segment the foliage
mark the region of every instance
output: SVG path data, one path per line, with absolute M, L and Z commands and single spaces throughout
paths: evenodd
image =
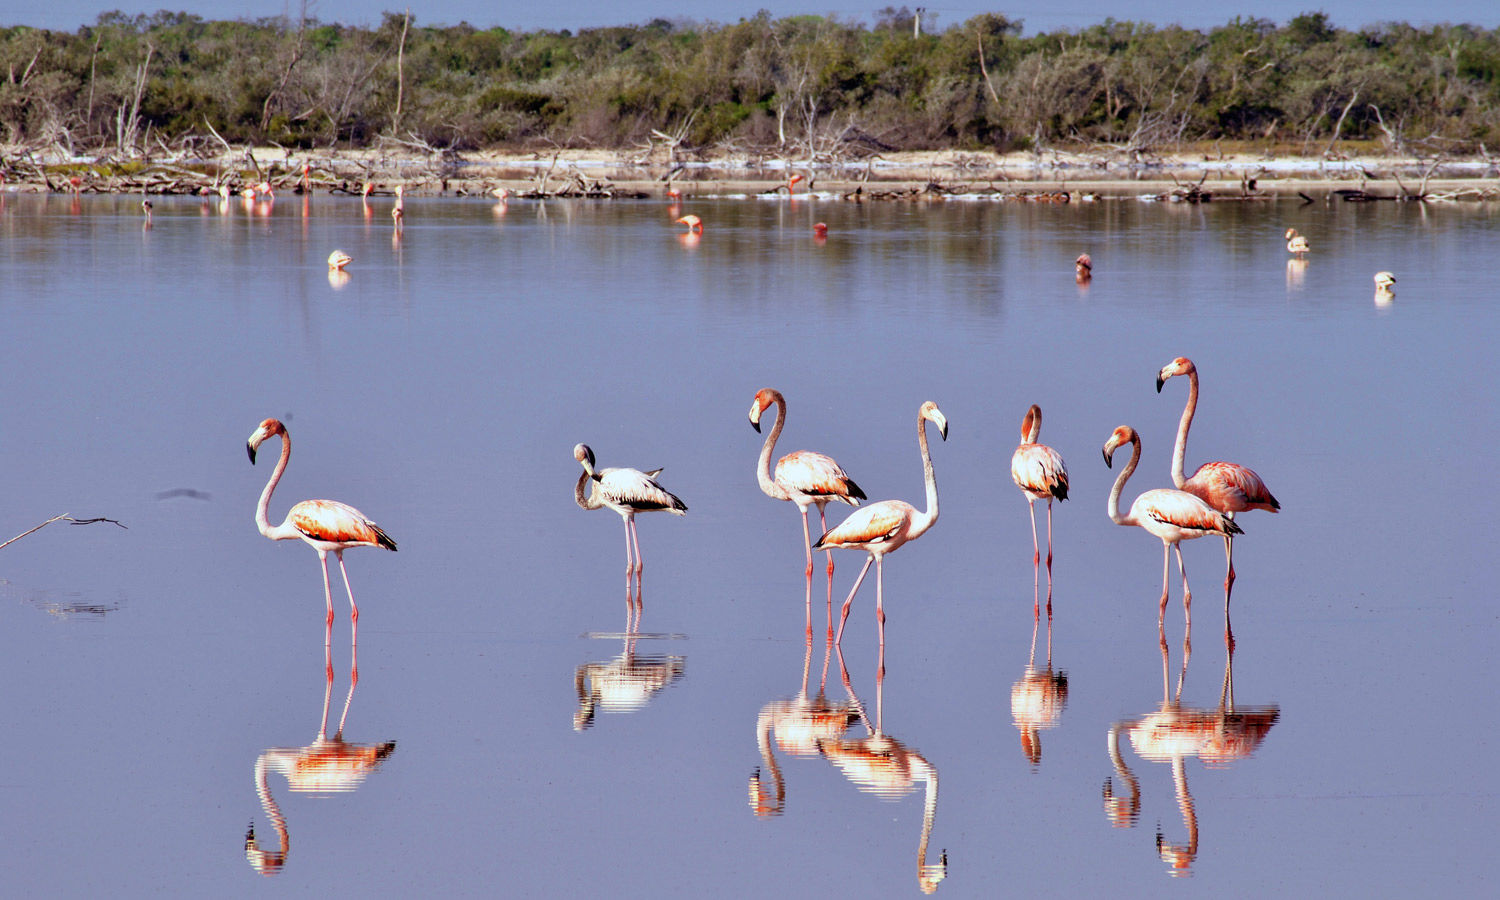
M 442 147 L 643 146 L 663 132 L 689 147 L 742 146 L 791 155 L 835 153 L 855 148 L 1002 148 L 1102 142 L 1140 154 L 1190 141 L 1293 142 L 1320 153 L 1338 140 L 1382 140 L 1394 150 L 1421 146 L 1474 151 L 1500 142 L 1500 28 L 1392 23 L 1351 31 L 1335 28 L 1324 13 L 1301 14 L 1285 24 L 1240 17 L 1207 31 L 1107 20 L 1085 28 L 1023 36 L 1019 22 L 989 12 L 939 30 L 927 15 L 918 34 L 908 6 L 875 10 L 875 25 L 818 16 L 771 17 L 767 12 L 728 25 L 659 19 L 640 25 L 558 32 L 424 26 L 391 12 L 373 29 L 292 17 L 217 22 L 179 11 L 134 16 L 110 11 L 74 34 L 23 27 L 0 28 L 0 140 L 135 152 L 147 143 L 215 133 L 234 143 L 273 141 L 290 146 L 364 145 L 385 134 Z

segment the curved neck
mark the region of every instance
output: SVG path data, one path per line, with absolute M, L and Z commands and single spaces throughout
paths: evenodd
M 1120 525 L 1132 525 L 1136 524 L 1135 520 L 1127 515 L 1122 515 L 1119 510 L 1119 501 L 1126 482 L 1136 469 L 1141 455 L 1141 444 L 1138 436 L 1133 435 L 1131 440 L 1132 452 L 1130 460 L 1118 475 L 1108 499 L 1108 513 L 1111 520 Z
M 275 540 L 299 537 L 296 533 L 282 533 L 283 526 L 271 526 L 268 517 L 268 508 L 271 497 L 288 464 L 290 453 L 289 434 L 283 433 L 279 436 L 281 440 L 281 449 L 278 461 L 259 499 L 255 519 L 257 527 L 262 535 Z
M 1195 414 L 1199 393 L 1199 379 L 1195 369 L 1188 373 L 1189 383 L 1188 398 L 1181 419 L 1174 449 L 1172 464 L 1172 479 L 1175 486 L 1181 489 L 1186 482 L 1185 465 L 1185 455 L 1187 438 L 1190 426 Z
M 775 758 L 770 735 L 773 721 L 772 704 L 763 709 L 757 719 L 757 743 L 764 767 L 771 777 L 774 788 L 774 795 L 767 797 L 759 780 L 759 772 L 752 780 L 752 805 L 756 816 L 776 815 L 782 811 L 785 794 L 784 777 Z
M 783 428 L 786 415 L 786 405 L 783 396 L 775 396 L 776 414 L 773 426 L 766 437 L 759 457 L 757 471 L 757 482 L 762 491 L 773 498 L 782 499 L 789 499 L 785 490 L 775 483 L 771 466 L 771 460 L 775 446 Z
M 946 853 L 943 854 L 939 863 L 929 866 L 926 862 L 927 852 L 935 818 L 938 798 L 938 775 L 936 769 L 916 754 L 912 754 L 911 762 L 918 771 L 916 776 L 926 781 L 923 821 L 917 856 L 919 884 L 924 893 L 931 893 L 946 876 Z
M 261 802 L 263 809 L 278 837 L 279 850 L 261 850 L 255 838 L 253 824 L 246 838 L 246 854 L 248 859 L 257 870 L 266 875 L 276 874 L 284 864 L 289 850 L 289 835 L 285 819 L 270 792 L 267 777 L 267 762 L 270 751 L 257 758 L 255 769 L 256 792 Z
M 908 540 L 914 540 L 925 532 L 937 521 L 939 514 L 939 500 L 933 465 L 931 460 L 928 440 L 925 428 L 926 419 L 919 415 L 918 424 L 919 447 L 923 462 L 927 509 L 916 516 L 911 527 Z
M 575 487 L 575 501 L 580 508 L 587 510 L 598 509 L 603 505 L 596 494 L 592 491 L 585 493 L 585 485 L 589 483 L 591 479 L 590 472 L 585 468 L 578 480 Z
M 1038 442 L 1041 424 L 1041 418 L 1039 414 L 1028 414 L 1025 421 L 1025 430 L 1022 440 L 1022 444 L 1033 444 Z

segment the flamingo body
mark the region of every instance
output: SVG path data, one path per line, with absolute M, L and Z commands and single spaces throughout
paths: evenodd
M 330 270 L 340 271 L 344 269 L 353 259 L 350 255 L 341 250 L 336 250 L 330 253 L 327 259 L 327 263 Z
M 633 571 L 638 573 L 644 568 L 640 556 L 638 537 L 635 532 L 634 516 L 639 512 L 666 511 L 675 515 L 685 515 L 687 508 L 683 501 L 660 486 L 655 480 L 662 470 L 657 469 L 644 472 L 631 468 L 614 468 L 596 469 L 593 451 L 585 444 L 576 444 L 573 454 L 584 470 L 575 488 L 575 500 L 582 509 L 610 508 L 621 516 L 626 530 L 627 576 Z M 591 491 L 586 495 L 583 487 L 592 481 Z
M 1288 251 L 1297 255 L 1301 256 L 1310 250 L 1310 246 L 1306 237 L 1301 235 L 1294 228 L 1289 228 L 1285 233 Z
M 703 229 L 701 218 L 696 215 L 692 214 L 687 214 L 675 220 L 676 223 L 684 224 L 687 228 L 687 233 L 702 233 Z
M 378 546 L 396 550 L 395 542 L 375 523 L 351 506 L 337 501 L 325 500 L 307 500 L 294 505 L 285 519 L 300 533 L 302 539 L 317 549 L 328 551 L 358 546 Z

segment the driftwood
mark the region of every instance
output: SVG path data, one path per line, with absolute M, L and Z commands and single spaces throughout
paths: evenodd
M 72 524 L 83 525 L 105 522 L 115 524 L 123 529 L 128 528 L 116 520 L 103 517 L 97 517 L 85 519 L 76 519 L 67 514 L 59 514 L 0 544 L 0 550 L 56 521 L 67 521 Z

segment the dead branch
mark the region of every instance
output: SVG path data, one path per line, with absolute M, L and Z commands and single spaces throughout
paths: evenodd
M 76 519 L 67 514 L 59 514 L 0 544 L 1 549 L 57 521 L 66 521 L 76 525 L 84 525 L 105 522 L 111 523 L 128 530 L 126 526 L 115 520 L 104 517 L 97 517 L 85 519 Z

